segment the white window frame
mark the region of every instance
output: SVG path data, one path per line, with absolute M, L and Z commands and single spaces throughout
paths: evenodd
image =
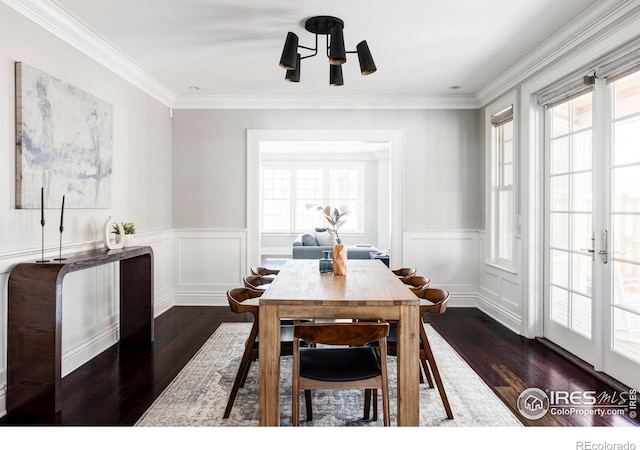
M 485 263 L 500 269 L 513 273 L 517 273 L 517 236 L 519 227 L 518 212 L 518 176 L 519 172 L 518 165 L 518 121 L 516 92 L 504 96 L 488 106 L 485 111 L 485 126 L 486 184 L 487 188 L 486 197 L 486 224 Z M 513 176 L 512 185 L 508 188 L 498 186 L 498 166 L 500 162 L 497 154 L 498 134 L 496 127 L 492 123 L 492 117 L 504 111 L 510 107 L 513 109 Z M 510 189 L 513 199 L 511 211 L 512 231 L 508 238 L 511 242 L 512 252 L 511 259 L 499 258 L 500 213 L 498 197 L 500 193 Z
M 359 172 L 360 180 L 358 206 L 348 217 L 351 222 L 355 221 L 358 228 L 343 231 L 339 234 L 346 235 L 364 234 L 365 230 L 366 180 L 366 166 L 365 161 L 339 161 L 339 168 L 334 161 L 318 161 L 298 160 L 294 161 L 272 160 L 265 160 L 260 169 L 260 186 L 263 186 L 263 174 L 265 168 L 274 169 L 291 169 L 291 183 L 290 214 L 291 222 L 288 230 L 264 230 L 263 217 L 260 217 L 260 227 L 261 233 L 266 233 L 270 235 L 302 233 L 309 230 L 298 228 L 295 220 L 296 216 L 296 170 L 309 169 L 322 169 L 325 175 L 324 194 L 324 199 L 319 202 L 323 205 L 331 204 L 332 208 L 342 206 L 332 204 L 328 198 L 329 194 L 329 171 L 337 168 L 355 169 Z M 327 223 L 318 211 L 318 220 L 315 226 L 320 227 L 326 227 Z M 261 187 L 260 192 L 261 211 L 264 211 L 264 200 Z

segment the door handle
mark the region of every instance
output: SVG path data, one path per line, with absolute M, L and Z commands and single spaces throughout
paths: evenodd
M 592 248 L 580 248 L 581 251 L 585 251 L 592 254 L 592 261 L 595 261 L 595 248 L 594 250 L 595 244 L 595 234 L 593 231 L 592 234 L 591 238 L 592 244 Z
M 602 248 L 603 249 L 598 252 L 601 257 L 604 264 L 608 264 L 608 232 L 605 228 L 605 230 L 603 230 L 602 239 Z

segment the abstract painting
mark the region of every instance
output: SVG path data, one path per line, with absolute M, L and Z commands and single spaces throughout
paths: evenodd
M 65 208 L 111 208 L 113 137 L 113 110 L 112 105 L 88 93 L 21 62 L 16 62 L 16 208 L 41 208 L 41 188 L 44 188 L 44 208 L 58 208 L 61 200 L 65 195 Z

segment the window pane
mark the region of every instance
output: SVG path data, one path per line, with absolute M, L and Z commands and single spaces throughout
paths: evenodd
M 583 173 L 572 175 L 572 186 L 573 186 L 571 211 L 591 212 L 592 208 L 592 176 L 590 172 L 588 173 Z
M 634 264 L 612 261 L 613 283 L 614 283 L 613 294 L 613 302 L 631 309 L 640 313 L 640 264 Z
M 550 170 L 551 174 L 565 173 L 569 171 L 569 138 L 565 136 L 565 137 L 556 139 L 551 141 Z
M 568 249 L 569 237 L 569 224 L 568 226 L 569 215 L 565 213 L 550 213 L 551 242 L 551 246 L 555 248 L 564 249 Z
M 639 113 L 640 111 L 640 72 L 635 73 L 618 80 L 613 83 L 614 97 L 614 116 L 616 119 L 630 114 Z
M 615 211 L 619 211 L 640 213 L 640 165 L 612 169 L 613 201 L 613 207 Z
M 585 251 L 583 249 L 591 249 L 593 244 L 592 237 L 592 214 L 571 214 L 571 220 L 572 224 L 571 229 L 571 242 L 572 244 L 571 249 L 575 251 Z
M 592 273 L 593 261 L 591 255 L 588 256 L 576 254 L 572 254 L 572 267 L 571 288 L 575 291 L 579 292 L 587 296 L 591 296 L 592 288 Z
M 614 325 L 613 347 L 616 351 L 636 361 L 640 361 L 640 315 L 614 308 L 614 312 L 613 327 Z
M 554 286 L 551 287 L 550 302 L 550 313 L 551 319 L 568 328 L 568 291 Z
M 551 283 L 558 286 L 568 288 L 569 270 L 569 253 L 557 250 L 551 250 L 551 274 L 550 272 Z
M 618 258 L 627 260 L 640 262 L 640 215 L 628 215 L 612 214 L 612 220 L 613 234 L 612 239 L 613 247 L 611 250 L 611 257 Z
M 567 134 L 569 131 L 569 103 L 563 103 L 550 109 L 551 113 L 550 117 L 551 123 L 551 138 Z
M 577 131 L 592 127 L 592 94 L 591 92 L 576 98 L 569 102 L 572 108 L 572 115 L 573 119 L 572 124 L 572 130 Z
M 264 200 L 263 223 L 263 231 L 290 231 L 290 202 L 287 200 Z
M 613 124 L 613 165 L 620 165 L 640 162 L 640 117 L 636 117 Z
M 555 176 L 550 178 L 550 196 L 551 210 L 556 211 L 569 211 L 568 190 L 568 186 L 569 176 L 564 176 Z
M 572 171 L 590 170 L 592 167 L 592 135 L 591 130 L 589 130 L 573 135 L 572 162 Z
M 513 238 L 514 234 L 513 225 L 513 192 L 510 190 L 506 191 L 500 191 L 498 196 L 499 202 L 498 209 L 499 213 L 498 224 L 498 237 L 497 241 L 498 247 L 498 258 L 502 260 L 509 261 L 513 260 Z
M 592 311 L 592 299 L 572 292 L 571 297 L 571 329 L 588 338 L 591 338 L 591 325 L 592 321 L 591 317 Z

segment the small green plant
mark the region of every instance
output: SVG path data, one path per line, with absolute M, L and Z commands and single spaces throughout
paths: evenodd
M 121 224 L 124 230 L 125 235 L 129 235 L 137 233 L 136 232 L 136 227 L 134 223 L 125 222 L 121 222 Z M 116 234 L 119 234 L 119 227 L 115 224 L 113 224 L 112 228 L 112 232 Z

